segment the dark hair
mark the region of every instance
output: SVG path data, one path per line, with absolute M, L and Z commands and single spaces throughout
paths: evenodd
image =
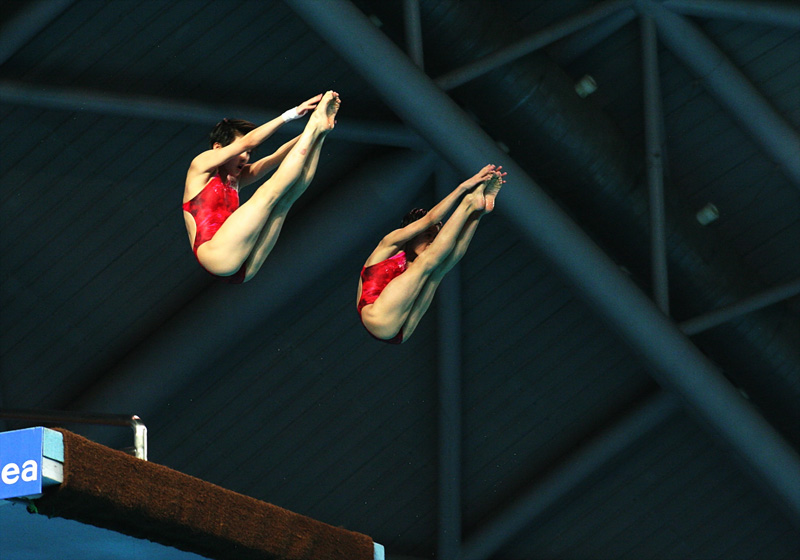
M 405 215 L 401 221 L 401 228 L 406 226 L 413 222 L 418 220 L 428 214 L 428 210 L 420 208 L 414 208 Z M 433 225 L 437 228 L 437 231 L 441 230 L 442 225 L 441 221 Z M 407 249 L 407 243 L 403 245 L 403 249 L 408 255 L 409 251 Z
M 413 222 L 418 220 L 425 216 L 428 211 L 422 208 L 414 208 L 406 214 L 403 218 L 401 222 L 401 228 L 406 226 Z
M 210 145 L 213 149 L 214 144 L 218 143 L 224 147 L 232 143 L 237 135 L 244 135 L 256 128 L 256 125 L 248 121 L 240 119 L 231 119 L 225 118 L 214 126 L 209 137 L 210 141 Z
M 428 214 L 428 210 L 421 208 L 414 208 L 406 214 L 403 218 L 401 222 L 401 228 L 406 226 L 411 223 L 418 220 Z M 433 226 L 437 226 L 437 230 L 441 230 L 442 226 L 442 222 L 438 222 Z

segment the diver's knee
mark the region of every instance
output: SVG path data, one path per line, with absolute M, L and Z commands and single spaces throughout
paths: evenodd
M 239 272 L 243 263 L 228 259 L 215 259 L 207 254 L 202 254 L 198 250 L 198 260 L 200 263 L 207 271 L 216 276 L 224 277 L 233 276 Z
M 364 309 L 362 312 L 362 321 L 366 329 L 375 337 L 384 340 L 389 340 L 396 336 L 399 331 L 399 329 L 395 322 L 387 320 L 370 313 L 368 309 Z

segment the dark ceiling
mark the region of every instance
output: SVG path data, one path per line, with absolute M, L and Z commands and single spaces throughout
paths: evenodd
M 800 3 L 795 1 L 383 0 L 10 0 L 0 7 L 1 274 L 0 408 L 140 415 L 149 429 L 149 460 L 370 537 L 386 547 L 387 559 L 437 558 L 450 560 L 800 558 Z M 339 91 L 343 103 L 312 185 L 292 209 L 277 247 L 255 279 L 241 287 L 218 283 L 199 268 L 189 248 L 179 206 L 185 172 L 215 122 L 226 116 L 261 122 L 327 88 Z M 354 311 L 358 271 L 373 248 L 411 206 L 428 206 L 490 161 L 509 171 L 495 212 L 483 219 L 468 253 L 448 277 L 415 335 L 401 346 L 383 345 L 367 335 Z M 2 558 L 132 558 L 167 554 L 131 552 L 104 532 L 79 539 L 55 520 L 25 522 L 0 506 Z M 129 436 L 114 429 L 66 426 L 112 446 L 129 445 Z M 265 150 L 273 149 L 300 128 L 286 125 Z M 590 75 L 597 90 L 583 98 L 575 88 Z M 2 430 L 37 424 L 0 419 Z M 701 224 L 704 209 L 717 219 Z

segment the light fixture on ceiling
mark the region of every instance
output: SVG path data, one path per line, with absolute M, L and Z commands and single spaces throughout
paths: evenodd
M 594 78 L 590 75 L 586 74 L 575 84 L 575 91 L 582 99 L 593 93 L 597 88 L 597 84 Z
M 719 212 L 716 206 L 712 203 L 708 203 L 696 213 L 696 219 L 701 225 L 705 226 L 715 221 L 719 218 Z

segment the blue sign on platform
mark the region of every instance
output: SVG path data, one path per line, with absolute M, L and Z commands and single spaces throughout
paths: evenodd
M 0 433 L 0 499 L 36 495 L 42 493 L 42 485 L 43 444 L 44 436 L 42 427 L 31 428 Z

